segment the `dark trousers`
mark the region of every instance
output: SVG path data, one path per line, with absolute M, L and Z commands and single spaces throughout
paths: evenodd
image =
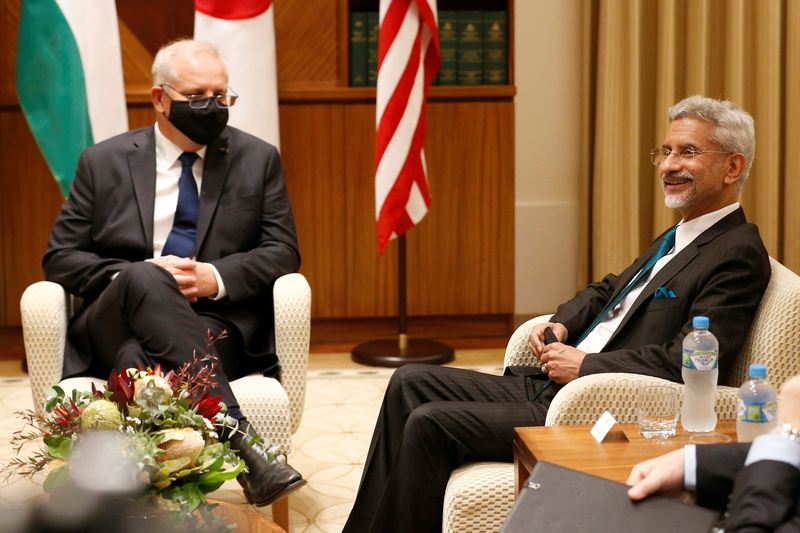
M 452 470 L 465 463 L 480 461 L 513 461 L 512 439 L 514 426 L 543 425 L 552 394 L 548 391 L 535 401 L 531 401 L 529 378 L 522 376 L 495 376 L 462 369 L 424 365 L 408 365 L 397 369 L 390 380 L 376 425 L 355 503 L 344 529 L 345 533 L 384 532 L 419 532 L 440 531 L 444 493 Z
M 84 316 L 73 324 L 69 335 L 89 345 L 80 347 L 92 355 L 88 374 L 104 378 L 113 370 L 160 365 L 166 371 L 179 368 L 184 362 L 191 360 L 193 353 L 205 354 L 207 332 L 217 335 L 225 329 L 229 336 L 216 342 L 210 351 L 218 355 L 222 367 L 216 374 L 216 387 L 211 393 L 220 394 L 227 407 L 239 408 L 228 382 L 253 371 L 251 358 L 245 355 L 242 338 L 238 330 L 219 316 L 197 314 L 189 302 L 180 292 L 172 275 L 157 265 L 145 262 L 129 264 L 84 311 Z

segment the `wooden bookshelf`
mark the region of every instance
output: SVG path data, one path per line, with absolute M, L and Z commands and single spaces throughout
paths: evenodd
M 379 0 L 339 0 L 338 19 L 338 61 L 340 86 L 344 87 L 348 86 L 349 78 L 349 12 L 354 11 L 379 11 Z M 505 10 L 508 15 L 507 25 L 508 37 L 508 78 L 509 88 L 514 86 L 514 0 L 439 0 L 437 4 L 438 10 Z M 470 88 L 474 90 L 476 97 L 481 98 L 494 93 L 485 93 L 479 89 L 488 86 L 478 85 L 468 86 L 442 86 L 432 87 L 432 96 L 440 89 L 447 87 Z M 469 89 L 462 92 L 454 93 L 460 96 L 470 93 Z M 362 87 L 353 87 L 352 89 L 365 89 Z M 487 87 L 497 88 L 496 84 Z M 516 93 L 512 92 L 511 97 Z

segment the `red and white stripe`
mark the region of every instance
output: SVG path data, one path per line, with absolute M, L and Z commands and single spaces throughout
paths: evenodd
M 430 205 L 430 199 L 424 153 L 426 99 L 431 84 L 440 66 L 440 48 L 438 36 L 436 0 L 380 0 L 376 122 L 377 127 L 375 193 L 378 242 L 379 253 L 383 251 L 390 240 L 406 232 L 424 217 Z
M 216 45 L 227 64 L 230 85 L 240 97 L 235 106 L 230 109 L 229 124 L 241 129 L 279 147 L 279 128 L 274 13 L 273 1 L 269 0 L 195 0 L 195 38 Z

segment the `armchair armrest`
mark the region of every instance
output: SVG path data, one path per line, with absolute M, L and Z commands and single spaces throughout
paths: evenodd
M 682 403 L 684 385 L 656 377 L 627 373 L 601 373 L 581 377 L 564 386 L 555 396 L 548 410 L 545 426 L 588 424 L 594 424 L 604 411 L 609 411 L 620 423 L 632 423 L 637 421 L 637 392 L 640 387 L 646 385 L 669 385 L 678 389 L 679 397 Z M 719 419 L 731 419 L 735 417 L 736 407 L 737 387 L 718 386 L 716 396 L 716 412 Z
M 549 321 L 552 314 L 536 316 L 518 327 L 512 335 L 507 345 L 504 360 L 504 367 L 519 365 L 532 366 L 538 366 L 539 362 L 532 352 L 528 344 L 528 340 L 532 329 L 537 324 Z
M 43 403 L 52 385 L 60 381 L 63 367 L 63 359 L 66 340 L 69 308 L 67 294 L 61 286 L 53 282 L 41 281 L 28 286 L 22 295 L 20 303 L 24 342 L 34 406 L 38 413 L 43 414 Z
M 61 286 L 53 282 L 41 281 L 30 285 L 23 293 L 20 303 L 25 349 L 31 383 L 34 406 L 39 412 L 51 386 L 61 380 L 68 319 L 71 313 L 69 297 Z M 310 315 L 311 291 L 306 279 L 299 273 L 284 275 L 276 281 L 273 289 L 276 351 L 282 366 L 282 382 L 290 401 L 292 416 L 292 433 L 298 428 L 304 405 L 310 334 Z
M 304 406 L 310 337 L 311 290 L 306 278 L 297 272 L 280 277 L 275 283 L 273 291 L 276 351 L 281 367 L 281 383 L 288 396 L 291 410 L 291 434 L 298 429 Z

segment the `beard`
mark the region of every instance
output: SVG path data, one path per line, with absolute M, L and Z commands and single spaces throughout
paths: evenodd
M 660 183 L 664 197 L 665 206 L 671 209 L 679 209 L 692 204 L 696 195 L 696 181 L 694 175 L 686 171 L 679 172 L 671 172 L 664 176 Z M 668 178 L 680 178 L 690 180 L 691 186 L 689 190 L 677 193 L 671 193 L 667 191 L 665 180 Z

